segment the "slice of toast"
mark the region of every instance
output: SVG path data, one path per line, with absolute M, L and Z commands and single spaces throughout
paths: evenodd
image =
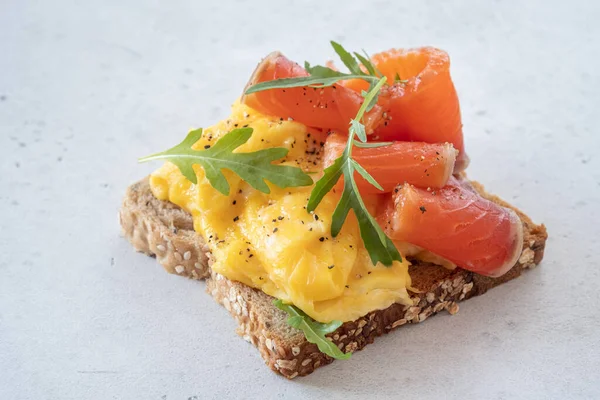
M 273 298 L 260 291 L 230 280 L 210 270 L 211 258 L 210 253 L 202 238 L 193 231 L 192 216 L 173 204 L 156 199 L 150 190 L 147 178 L 128 188 L 120 213 L 120 221 L 125 237 L 132 243 L 136 250 L 156 258 L 168 272 L 196 279 L 206 279 L 206 290 L 233 315 L 239 325 L 237 332 L 246 340 L 255 345 L 270 368 L 288 378 L 309 374 L 319 367 L 330 363 L 334 360 L 318 350 L 317 346 L 306 341 L 303 333 L 287 325 L 287 315 L 272 304 Z M 544 225 L 536 225 L 524 214 L 495 196 L 486 193 L 480 184 L 472 182 L 477 191 L 483 196 L 501 205 L 515 210 L 522 220 L 524 229 L 524 246 L 517 264 L 506 274 L 498 278 L 489 278 L 458 268 L 451 270 L 435 265 L 414 260 L 409 270 L 413 287 L 421 292 L 412 294 L 413 306 L 395 304 L 384 310 L 373 311 L 357 320 L 345 323 L 329 336 L 344 352 L 356 351 L 373 342 L 374 338 L 405 324 L 420 322 L 442 310 L 446 310 L 453 315 L 459 310 L 457 302 L 484 293 L 489 289 L 519 276 L 523 271 L 536 265 L 542 260 L 547 234 Z

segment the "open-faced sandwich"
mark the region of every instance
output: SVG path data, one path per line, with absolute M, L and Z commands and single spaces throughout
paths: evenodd
M 289 378 L 305 375 L 335 359 L 345 359 L 380 335 L 405 324 L 420 322 L 444 309 L 453 314 L 458 311 L 457 302 L 482 293 L 521 274 L 541 261 L 547 236 L 544 225 L 535 225 L 526 215 L 466 178 L 467 156 L 464 145 L 459 103 L 449 70 L 449 57 L 444 51 L 429 47 L 384 52 L 371 56 L 348 52 L 334 41 L 332 45 L 349 72 L 341 72 L 332 64 L 301 67 L 279 53 L 271 53 L 258 66 L 239 100 L 233 104 L 230 117 L 210 127 L 191 131 L 179 145 L 141 160 L 166 160 L 157 171 L 128 189 L 120 215 L 123 232 L 137 250 L 156 257 L 168 272 L 196 279 L 207 279 L 207 291 L 232 314 L 239 324 L 239 335 L 256 346 L 270 368 Z

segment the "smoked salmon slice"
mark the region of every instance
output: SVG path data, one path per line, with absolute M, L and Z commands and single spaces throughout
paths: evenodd
M 456 165 L 456 172 L 463 170 L 468 164 L 468 158 L 464 150 L 462 123 L 458 97 L 450 75 L 450 60 L 448 54 L 442 50 L 431 47 L 424 47 L 415 49 L 394 49 L 376 54 L 372 58 L 372 63 L 387 78 L 389 86 L 383 87 L 378 103 L 384 108 L 387 118 L 374 133 L 376 140 L 388 140 L 421 141 L 431 143 L 452 143 L 459 153 Z M 347 80 L 340 84 L 359 92 L 368 88 L 368 83 L 362 80 Z
M 514 211 L 500 206 L 480 196 L 472 188 L 464 186 L 453 176 L 447 185 L 441 189 L 428 191 L 408 184 L 400 186 L 383 213 L 378 218 L 380 223 L 392 240 L 407 242 L 421 247 L 446 259 L 467 270 L 488 276 L 497 277 L 503 275 L 518 261 L 523 245 L 523 228 L 519 217 Z
M 420 142 L 394 142 L 388 146 L 369 148 L 353 147 L 352 156 L 385 190 L 380 190 L 368 182 L 360 175 L 356 173 L 356 182 L 361 194 L 392 192 L 398 184 L 408 183 L 426 188 L 440 188 L 447 184 L 455 165 L 456 151 L 450 143 L 438 144 L 432 144 Z M 330 166 L 342 153 L 347 143 L 347 135 L 332 133 L 327 138 L 324 149 L 324 159 L 325 167 Z M 341 181 L 338 185 L 342 185 Z
M 241 101 L 252 108 L 265 114 L 285 118 L 291 118 L 310 127 L 347 133 L 350 122 L 356 115 L 363 101 L 363 97 L 355 91 L 336 84 L 332 86 L 320 88 L 306 87 L 301 87 L 282 89 L 272 89 L 253 93 L 243 96 Z M 246 89 L 252 85 L 262 82 L 286 78 L 303 77 L 308 76 L 307 71 L 299 65 L 278 52 L 274 52 L 269 55 L 258 65 L 251 78 Z M 366 113 L 363 120 L 367 133 L 373 132 L 374 128 L 380 125 L 383 119 L 383 109 L 377 105 Z

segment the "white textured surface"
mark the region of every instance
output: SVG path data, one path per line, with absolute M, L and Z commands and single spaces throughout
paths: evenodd
M 0 327 L 0 399 L 178 399 L 251 397 L 278 398 L 482 398 L 600 398 L 599 224 L 600 170 L 598 119 L 600 104 L 600 7 L 596 1 L 355 1 L 334 7 L 323 1 L 236 1 L 53 1 L 3 0 L 0 6 Z M 332 56 L 327 39 L 338 39 L 350 48 L 385 49 L 394 46 L 436 45 L 449 51 L 453 61 L 453 76 L 461 97 L 471 175 L 548 226 L 550 237 L 543 265 L 525 276 L 464 304 L 457 316 L 441 315 L 382 338 L 347 362 L 337 362 L 305 378 L 290 382 L 270 372 L 253 347 L 236 336 L 233 319 L 204 292 L 203 284 L 165 274 L 154 260 L 138 254 L 119 235 L 116 215 L 125 186 L 148 173 L 154 166 L 136 164 L 136 158 L 178 142 L 188 128 L 210 124 L 225 115 L 260 57 L 277 48 L 296 60 L 324 60 Z

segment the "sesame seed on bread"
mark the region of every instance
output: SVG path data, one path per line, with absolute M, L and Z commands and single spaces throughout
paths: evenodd
M 171 203 L 156 199 L 151 192 L 147 178 L 128 187 L 119 216 L 124 236 L 130 241 L 136 250 L 156 258 L 167 272 L 199 280 L 205 279 L 207 292 L 228 310 L 238 323 L 237 333 L 258 348 L 267 365 L 273 370 L 288 378 L 310 374 L 318 367 L 331 363 L 333 359 L 318 350 L 317 346 L 306 341 L 302 332 L 287 325 L 287 314 L 272 305 L 273 298 L 260 291 L 212 272 L 210 268 L 211 260 L 210 252 L 203 240 L 194 230 L 191 215 Z M 481 185 L 476 182 L 471 182 L 476 190 L 484 197 L 501 205 L 515 210 L 523 222 L 524 242 L 522 253 L 516 265 L 506 274 L 498 278 L 490 278 L 458 268 L 451 270 L 429 263 L 414 260 L 409 270 L 413 287 L 420 291 L 412 295 L 413 306 L 395 304 L 384 310 L 376 310 L 354 321 L 345 323 L 328 337 L 344 352 L 360 350 L 379 336 L 405 324 L 420 322 L 444 309 L 454 315 L 458 310 L 458 302 L 484 293 L 489 289 L 520 276 L 522 272 L 539 264 L 543 257 L 547 234 L 544 226 L 534 224 L 525 214 L 493 195 L 487 194 Z

